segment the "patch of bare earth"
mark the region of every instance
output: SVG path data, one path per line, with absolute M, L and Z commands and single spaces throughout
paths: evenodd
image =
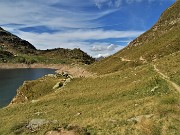
M 133 60 L 131 60 L 126 58 L 121 58 L 121 61 L 129 62 Z
M 65 72 L 66 72 L 76 78 L 77 77 L 95 77 L 96 75 L 96 74 L 89 72 L 85 69 L 81 67 L 75 66 L 70 66 L 66 65 L 68 66 L 65 65 L 61 67 L 55 72 L 62 74 L 60 73 Z

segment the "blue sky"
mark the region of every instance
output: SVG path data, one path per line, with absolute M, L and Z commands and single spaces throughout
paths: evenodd
M 121 49 L 125 46 L 131 41 L 138 36 L 153 26 L 160 16 L 163 11 L 175 2 L 175 0 L 0 0 L 0 7 L 1 10 L 0 15 L 0 26 L 18 36 L 30 42 L 38 49 L 63 48 L 80 48 L 89 54 L 94 57 L 105 56 L 111 55 Z

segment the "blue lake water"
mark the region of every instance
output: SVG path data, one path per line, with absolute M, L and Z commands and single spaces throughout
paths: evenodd
M 16 94 L 17 89 L 22 85 L 24 81 L 29 80 L 34 80 L 43 76 L 47 74 L 55 73 L 55 70 L 51 69 L 0 69 L 0 108 L 1 108 L 9 104 L 10 102 Z

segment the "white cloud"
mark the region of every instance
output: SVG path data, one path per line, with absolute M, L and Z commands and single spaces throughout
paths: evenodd
M 115 45 L 110 43 L 111 42 L 102 42 L 96 41 L 98 42 L 87 41 L 90 40 L 97 40 L 101 39 L 101 40 L 109 38 L 118 38 L 116 39 L 123 38 L 121 37 L 126 38 L 135 37 L 142 33 L 143 32 L 137 31 L 105 31 L 97 29 L 98 30 L 77 30 L 65 32 L 49 33 L 40 33 L 42 34 L 35 33 L 25 32 L 14 29 L 7 28 L 11 32 L 17 35 L 23 39 L 27 40 L 34 45 L 38 49 L 44 49 L 59 48 L 69 48 L 71 49 L 76 48 L 80 48 L 84 51 L 91 55 L 91 56 L 96 57 L 100 54 L 112 54 L 118 51 L 124 47 L 119 44 Z M 6 27 L 2 27 L 6 29 L 7 29 Z
M 114 51 L 118 46 L 119 45 L 109 44 L 111 45 L 106 45 L 106 43 L 102 43 L 101 45 L 93 45 L 92 49 L 90 50 L 93 51 Z M 94 44 L 95 44 L 95 43 L 94 42 Z
M 82 50 L 95 57 L 98 57 L 99 55 L 106 56 L 112 54 L 116 52 L 122 48 L 121 44 L 114 45 L 106 39 L 115 39 L 126 38 L 130 39 L 139 36 L 143 31 L 125 31 L 109 30 L 97 29 L 103 26 L 102 22 L 97 20 L 118 10 L 112 7 L 120 7 L 123 1 L 124 0 L 60 0 L 53 0 L 49 1 L 39 0 L 13 0 L 2 0 L 0 3 L 0 10 L 1 8 L 0 17 L 0 26 L 4 25 L 3 27 L 7 30 L 30 42 L 34 45 L 39 49 L 45 49 L 56 48 L 60 47 L 73 49 L 74 48 L 81 48 Z M 35 27 L 38 26 L 44 26 L 51 29 L 57 30 L 57 33 L 42 33 L 24 32 L 19 30 L 20 28 L 31 27 Z M 112 8 L 105 10 L 99 10 L 98 8 L 96 12 L 92 11 L 88 12 L 83 9 L 85 7 L 91 5 L 101 8 L 104 4 Z M 102 42 L 97 40 L 107 40 Z M 13 25 L 17 23 L 19 25 Z M 89 29 L 93 27 L 95 29 Z M 139 0 L 133 0 L 136 1 L 141 1 Z
M 123 0 L 116 0 L 115 2 L 115 6 L 118 7 L 121 5 L 122 1 Z
M 91 54 L 93 54 L 93 56 L 97 58 L 102 56 L 105 57 L 106 57 L 115 53 L 124 47 L 125 46 L 116 45 L 104 42 L 102 43 L 96 42 L 98 43 L 93 43 L 91 49 Z
M 92 21 L 90 20 L 95 20 L 116 11 L 115 9 L 110 9 L 105 11 L 91 12 L 87 12 L 81 9 L 84 5 L 85 6 L 93 4 L 92 2 L 88 2 L 88 1 L 84 2 L 83 0 L 71 0 L 65 1 L 53 0 L 49 1 L 35 0 L 28 1 L 24 0 L 19 1 L 17 0 L 13 2 L 11 1 L 13 0 L 8 0 L 4 1 L 0 1 L 0 8 L 1 10 L 0 15 L 1 19 L 0 21 L 0 25 L 7 24 L 15 23 L 16 24 L 25 24 L 27 28 L 28 27 L 40 25 L 44 25 L 51 28 L 52 27 L 58 29 L 60 29 L 64 27 L 71 28 L 94 28 L 102 25 L 98 22 L 96 21 Z M 56 5 L 60 5 L 57 8 Z M 77 5 L 74 3 L 78 3 Z M 14 11 L 12 12 L 9 11 Z
M 144 0 L 94 0 L 96 6 L 100 9 L 104 6 L 114 7 L 119 8 L 122 4 L 123 3 L 131 4 L 132 3 L 137 2 L 141 2 Z M 148 0 L 151 1 L 153 0 Z
M 96 56 L 95 57 L 95 58 L 106 57 L 110 55 L 109 53 L 102 53 L 104 54 L 99 54 Z
M 92 29 L 86 30 L 72 30 L 62 31 L 54 33 L 40 33 L 42 34 L 37 33 L 25 32 L 15 29 L 12 29 L 8 27 L 2 27 L 4 28 L 15 34 L 16 34 L 22 38 L 32 42 L 32 44 L 34 40 L 51 39 L 57 38 L 54 40 L 58 40 L 60 42 L 69 42 L 78 41 L 95 40 L 99 40 L 115 38 L 115 39 L 124 38 L 129 38 L 136 37 L 143 33 L 143 31 L 124 31 L 108 30 L 96 29 L 90 30 Z M 33 44 L 36 45 L 37 43 Z
M 118 8 L 122 6 L 120 5 L 124 5 L 121 3 L 132 4 L 136 2 L 143 2 L 144 1 L 149 2 L 153 2 L 158 1 L 156 0 L 94 0 L 96 6 L 100 9 L 101 9 L 105 6 L 114 7 Z M 163 2 L 166 0 L 158 0 L 159 2 Z M 171 1 L 175 1 L 173 0 L 168 0 Z
M 119 7 L 122 1 L 123 0 L 113 0 L 115 1 L 111 0 L 94 0 L 96 6 L 100 9 L 104 6 L 115 7 Z

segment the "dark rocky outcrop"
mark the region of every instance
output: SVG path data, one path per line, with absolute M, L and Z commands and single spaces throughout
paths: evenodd
M 25 54 L 31 53 L 35 53 L 36 49 L 34 46 L 27 41 L 23 40 L 20 38 L 14 35 L 7 31 L 6 31 L 2 28 L 0 28 L 0 47 L 4 49 L 2 50 L 5 50 L 10 52 L 14 54 L 22 53 Z
M 94 62 L 96 60 L 90 56 L 86 53 L 81 50 L 76 48 L 71 50 L 71 49 L 58 48 L 45 50 L 37 50 L 32 44 L 27 41 L 20 38 L 15 35 L 14 35 L 0 27 L 0 50 L 8 52 L 18 56 L 27 55 L 31 62 L 32 59 L 36 62 L 36 63 L 41 62 L 39 63 L 43 63 L 47 61 L 51 61 L 52 58 L 54 62 L 55 64 L 57 61 L 61 61 L 65 63 L 79 63 L 90 64 Z M 19 62 L 28 63 L 29 60 L 23 59 L 25 58 L 20 57 L 14 62 Z M 38 61 L 34 60 L 35 59 L 28 56 L 36 56 L 36 60 L 38 56 L 39 57 L 44 57 L 45 59 L 42 61 Z M 38 60 L 42 60 L 43 59 L 39 58 Z M 52 63 L 54 63 L 53 62 L 49 62 Z M 6 61 L 8 61 L 7 59 Z

